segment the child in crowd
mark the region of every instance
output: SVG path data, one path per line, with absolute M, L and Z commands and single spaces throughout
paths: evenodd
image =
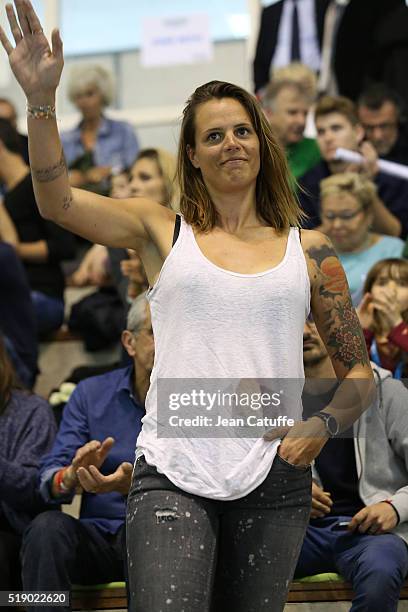
M 403 378 L 407 373 L 408 341 L 408 261 L 396 258 L 389 258 L 375 264 L 368 273 L 364 288 L 364 296 L 357 310 L 364 333 L 371 360 L 392 372 L 395 378 Z

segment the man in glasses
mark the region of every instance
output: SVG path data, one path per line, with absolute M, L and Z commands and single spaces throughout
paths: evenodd
M 350 171 L 362 172 L 376 184 L 378 192 L 373 211 L 373 228 L 376 232 L 405 238 L 408 232 L 408 182 L 385 174 L 379 171 L 377 162 L 378 158 L 374 147 L 368 142 L 364 141 L 364 130 L 358 118 L 356 107 L 352 101 L 344 97 L 323 96 L 318 102 L 315 109 L 315 119 L 317 134 L 317 139 L 322 159 L 317 165 L 306 173 L 299 181 L 302 188 L 299 194 L 300 203 L 303 209 L 309 216 L 306 227 L 313 228 L 320 225 L 320 198 L 319 191 L 320 181 L 334 174 Z M 336 151 L 339 147 L 358 152 L 366 159 L 363 165 L 352 164 L 336 159 Z
M 367 139 L 371 142 L 380 157 L 395 162 L 408 165 L 408 134 L 403 111 L 403 104 L 397 93 L 384 84 L 376 83 L 367 88 L 360 96 L 357 103 L 359 119 L 364 128 Z

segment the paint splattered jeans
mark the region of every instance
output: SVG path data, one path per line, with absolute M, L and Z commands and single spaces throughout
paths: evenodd
M 183 492 L 141 457 L 137 460 L 132 486 L 128 499 L 127 522 L 127 539 L 130 591 L 131 595 L 129 608 L 130 612 L 224 612 L 229 609 L 239 612 L 277 612 L 283 609 L 308 522 L 311 504 L 311 468 L 291 466 L 277 455 L 265 481 L 247 496 L 233 501 L 212 500 Z

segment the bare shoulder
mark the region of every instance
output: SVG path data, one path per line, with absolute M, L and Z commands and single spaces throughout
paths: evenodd
M 301 240 L 304 250 L 314 246 L 317 247 L 321 246 L 324 244 L 331 244 L 329 238 L 323 233 L 317 230 L 311 230 L 301 229 Z
M 305 256 L 308 268 L 311 284 L 313 285 L 324 270 L 327 272 L 330 266 L 335 266 L 337 275 L 342 268 L 336 252 L 329 238 L 321 232 L 316 230 L 302 230 L 302 246 Z

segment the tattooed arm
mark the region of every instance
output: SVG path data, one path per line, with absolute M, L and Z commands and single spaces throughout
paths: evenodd
M 315 231 L 302 232 L 302 242 L 308 267 L 311 286 L 311 310 L 318 332 L 324 342 L 338 380 L 343 381 L 326 411 L 335 416 L 342 430 L 347 429 L 356 420 L 372 401 L 372 394 L 374 386 L 372 370 L 367 352 L 365 338 L 351 300 L 345 272 L 329 239 L 324 235 Z
M 172 230 L 174 223 L 174 213 L 154 202 L 144 198 L 139 198 L 115 200 L 70 186 L 67 168 L 60 141 L 55 119 L 41 120 L 29 118 L 28 123 L 30 163 L 36 201 L 42 216 L 93 242 L 108 246 L 140 249 L 141 243 L 146 245 L 152 241 L 157 243 L 161 240 L 157 234 L 168 224 Z
M 338 258 L 328 238 L 319 232 L 302 230 L 302 245 L 306 258 L 311 286 L 311 310 L 319 333 L 325 344 L 337 377 L 341 382 L 330 404 L 323 409 L 335 417 L 340 427 L 340 431 L 345 431 L 357 420 L 374 399 L 375 385 L 364 338 L 358 319 L 351 302 L 346 276 Z M 319 453 L 328 439 L 327 431 L 324 423 L 320 418 L 313 417 L 281 432 L 272 431 L 264 436 L 267 441 L 285 435 L 279 449 L 279 454 L 291 464 L 309 464 Z

